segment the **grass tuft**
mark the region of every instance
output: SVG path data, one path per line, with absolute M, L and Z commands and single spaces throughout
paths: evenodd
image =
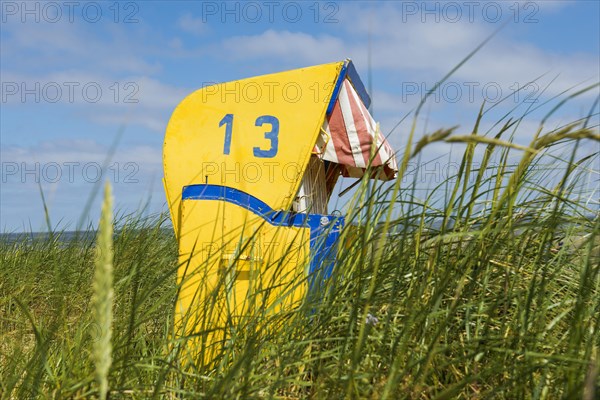
M 104 189 L 104 198 L 97 237 L 96 250 L 95 270 L 93 284 L 93 295 L 91 300 L 92 312 L 92 320 L 96 327 L 98 336 L 94 339 L 92 356 L 95 368 L 95 376 L 99 389 L 99 398 L 102 400 L 106 399 L 109 387 L 108 382 L 108 376 L 112 361 L 112 334 L 114 293 L 113 286 L 113 203 L 111 185 L 107 182 Z

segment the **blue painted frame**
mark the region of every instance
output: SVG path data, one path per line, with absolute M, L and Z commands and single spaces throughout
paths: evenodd
M 363 103 L 367 109 L 371 106 L 371 99 L 362 81 L 359 76 L 357 71 L 352 61 L 349 61 L 347 70 L 347 74 L 354 87 L 354 88 L 361 99 Z
M 329 278 L 332 274 L 336 256 L 336 245 L 345 222 L 343 217 L 319 214 L 307 214 L 274 210 L 261 200 L 249 194 L 234 188 L 219 185 L 205 184 L 196 184 L 182 187 L 182 200 L 210 200 L 225 201 L 246 209 L 261 217 L 271 225 L 285 227 L 310 227 L 310 249 L 309 286 L 313 287 L 316 277 Z

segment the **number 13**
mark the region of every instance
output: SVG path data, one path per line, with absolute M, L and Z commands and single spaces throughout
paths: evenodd
M 265 139 L 269 139 L 271 143 L 270 149 L 264 150 L 259 147 L 253 147 L 253 153 L 255 157 L 266 158 L 274 158 L 278 151 L 279 120 L 275 117 L 270 115 L 264 115 L 258 117 L 255 122 L 255 126 L 261 127 L 265 124 L 271 125 L 271 130 L 264 133 Z M 233 114 L 226 114 L 220 122 L 219 127 L 226 125 L 224 148 L 224 154 L 228 155 L 230 152 L 232 134 L 233 118 Z

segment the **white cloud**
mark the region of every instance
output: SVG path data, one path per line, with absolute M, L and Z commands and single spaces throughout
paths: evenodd
M 45 74 L 25 74 L 9 72 L 3 73 L 2 92 L 2 103 L 7 105 L 29 107 L 32 103 L 49 104 L 59 103 L 74 107 L 91 121 L 112 124 L 140 125 L 156 132 L 163 132 L 170 113 L 192 90 L 172 86 L 146 76 L 129 75 L 117 80 L 106 75 L 92 73 L 81 70 L 72 70 Z M 25 94 L 27 89 L 34 93 Z
M 277 31 L 270 29 L 261 34 L 249 36 L 237 36 L 223 40 L 223 46 L 228 56 L 238 60 L 263 57 L 280 58 L 287 60 L 302 60 L 308 64 L 315 63 L 325 63 L 345 59 L 344 52 L 345 45 L 341 39 L 328 35 L 314 36 L 303 32 Z
M 422 23 L 419 18 L 407 18 L 399 3 L 386 3 L 376 8 L 350 4 L 341 8 L 340 21 L 347 34 L 338 36 L 270 29 L 260 34 L 233 37 L 223 40 L 222 46 L 227 49 L 226 53 L 237 60 L 259 59 L 281 61 L 307 65 L 351 58 L 363 72 L 368 64 L 369 42 L 366 37 L 371 34 L 372 67 L 380 74 L 393 74 L 399 80 L 428 84 L 430 88 L 497 28 L 499 24 L 484 23 L 480 20 L 471 23 L 465 17 L 455 24 L 442 20 L 438 23 Z M 455 74 L 454 79 L 471 82 L 481 88 L 488 84 L 501 86 L 505 94 L 545 73 L 550 77 L 559 76 L 546 93 L 553 95 L 580 84 L 585 81 L 589 83 L 599 80 L 597 56 L 592 54 L 570 54 L 567 50 L 560 53 L 545 51 L 516 37 L 510 36 L 506 30 L 501 32 Z M 558 2 L 553 7 L 567 6 Z
M 147 40 L 150 33 L 146 32 L 130 33 L 117 25 L 102 29 L 89 29 L 90 24 L 79 24 L 63 21 L 54 24 L 44 23 L 23 23 L 11 21 L 2 25 L 3 32 L 2 39 L 2 53 L 4 68 L 9 67 L 14 70 L 25 71 L 38 70 L 42 65 L 44 69 L 63 68 L 68 65 L 74 68 L 81 66 L 90 71 L 145 74 L 158 72 L 161 68 L 158 64 L 149 62 L 140 57 L 140 52 L 131 49 L 150 48 L 152 41 Z
M 191 13 L 186 13 L 178 19 L 177 24 L 180 29 L 188 33 L 196 35 L 200 35 L 208 31 L 208 26 L 203 22 L 201 18 L 197 18 L 193 17 Z

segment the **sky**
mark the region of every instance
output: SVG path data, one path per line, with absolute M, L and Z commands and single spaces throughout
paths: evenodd
M 566 96 L 600 80 L 600 7 L 598 1 L 424 1 L 324 2 L 116 1 L 75 2 L 0 1 L 0 79 L 1 83 L 0 124 L 0 232 L 38 231 L 46 229 L 45 201 L 53 229 L 75 230 L 81 222 L 96 221 L 99 209 L 98 184 L 108 179 L 113 185 L 118 213 L 153 213 L 167 210 L 162 183 L 162 143 L 171 112 L 184 97 L 206 85 L 351 58 L 373 98 L 372 112 L 396 150 L 403 151 L 410 125 L 407 121 L 392 129 L 443 76 L 496 30 L 500 31 L 429 98 L 419 119 L 419 134 L 458 125 L 460 132 L 469 134 L 483 101 L 489 109 L 482 126 L 489 129 L 509 109 L 522 114 L 529 106 L 537 110 L 527 116 L 513 139 L 527 145 L 545 114 L 557 103 L 556 96 Z M 597 88 L 570 101 L 547 121 L 545 127 L 551 129 L 586 116 L 599 93 Z M 460 146 L 437 143 L 426 150 L 422 162 L 460 153 Z M 432 163 L 429 175 L 444 175 L 444 165 Z M 598 126 L 597 106 L 592 120 Z

